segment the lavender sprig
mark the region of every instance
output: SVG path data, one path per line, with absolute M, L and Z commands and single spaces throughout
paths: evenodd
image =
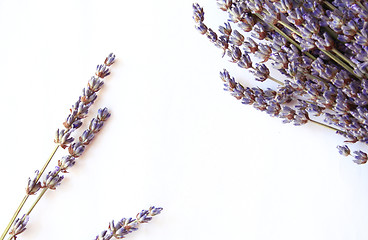
M 44 179 L 42 184 L 38 184 L 36 188 L 43 188 L 43 189 L 38 196 L 26 214 L 27 220 L 24 225 L 28 222 L 28 218 L 31 213 L 42 197 L 43 197 L 47 190 L 55 190 L 57 186 L 59 186 L 64 178 L 64 176 L 59 173 L 67 173 L 67 171 L 70 167 L 74 166 L 76 159 L 80 157 L 84 152 L 86 147 L 90 142 L 93 138 L 88 141 L 81 141 L 71 144 L 68 149 L 69 154 L 58 161 L 58 166 L 55 167 L 54 170 L 49 172 Z M 102 128 L 105 122 L 111 115 L 107 108 L 103 108 L 98 110 L 97 116 L 91 120 L 90 127 L 79 137 L 82 139 L 86 131 L 94 135 L 99 132 Z M 34 180 L 30 180 L 29 186 L 30 192 L 35 187 Z M 25 228 L 21 231 L 17 231 L 13 237 L 22 233 L 25 229 Z M 24 216 L 18 221 L 24 221 Z
M 115 223 L 113 219 L 109 224 L 108 230 L 103 230 L 100 234 L 96 236 L 95 240 L 108 240 L 113 238 L 117 239 L 121 239 L 125 237 L 130 233 L 137 230 L 142 223 L 147 223 L 152 220 L 152 217 L 157 215 L 160 214 L 163 209 L 163 208 L 159 207 L 157 208 L 153 206 L 152 206 L 147 210 L 143 210 L 139 213 L 136 215 L 136 219 L 130 218 L 124 218 Z
M 29 179 L 28 184 L 26 189 L 26 193 L 5 229 L 0 238 L 0 240 L 4 240 L 4 239 L 10 228 L 13 224 L 24 205 L 28 199 L 29 196 L 36 194 L 40 190 L 41 186 L 40 179 L 47 167 L 57 151 L 59 147 L 65 148 L 72 144 L 74 139 L 71 135 L 71 133 L 82 125 L 82 119 L 86 117 L 89 107 L 93 104 L 97 97 L 96 93 L 100 90 L 104 83 L 102 79 L 110 74 L 109 68 L 115 61 L 115 55 L 111 53 L 105 59 L 104 64 L 98 65 L 95 75 L 90 79 L 88 83 L 87 88 L 83 89 L 82 94 L 77 101 L 70 110 L 71 112 L 64 123 L 65 129 L 57 129 L 56 134 L 54 141 L 57 144 L 49 157 L 39 172 L 37 169 L 35 178 Z

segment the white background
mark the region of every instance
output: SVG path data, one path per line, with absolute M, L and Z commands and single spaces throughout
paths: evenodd
M 0 51 L 1 85 L 0 104 L 1 108 L 0 127 L 1 166 L 0 183 L 1 188 L 0 227 L 3 230 L 23 196 L 28 177 L 45 162 L 54 147 L 53 139 L 56 128 L 61 128 L 71 106 L 94 73 L 95 67 L 112 51 L 118 58 L 90 114 L 94 115 L 99 107 L 108 107 L 113 114 L 102 131 L 56 190 L 47 192 L 31 214 L 27 230 L 18 239 L 91 239 L 108 226 L 109 220 L 132 216 L 151 205 L 164 207 L 164 211 L 149 224 L 142 225 L 140 230 L 128 236 L 129 239 L 165 240 L 244 239 L 299 239 L 367 239 L 368 235 L 368 166 L 359 166 L 338 154 L 335 145 L 342 144 L 343 138 L 322 127 L 310 124 L 300 127 L 282 124 L 280 120 L 242 104 L 224 91 L 218 74 L 224 67 L 245 84 L 254 85 L 253 76 L 245 70 L 241 70 L 221 57 L 221 52 L 194 29 L 191 1 L 148 0 L 134 1 L 93 0 L 85 1 L 19 1 L 1 0 L 0 5 Z M 216 8 L 215 1 L 199 1 L 205 8 L 206 23 L 215 29 L 226 20 L 226 14 Z M 59 150 L 51 166 L 67 152 Z M 30 198 L 25 210 L 35 198 Z M 275 86 L 267 83 L 260 86 Z

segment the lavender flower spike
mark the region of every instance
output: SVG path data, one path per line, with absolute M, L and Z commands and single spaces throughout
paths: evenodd
M 153 216 L 157 215 L 161 212 L 163 208 L 157 208 L 153 206 L 147 210 L 143 210 L 139 213 L 137 215 L 137 219 L 128 218 L 124 218 L 119 221 L 116 224 L 113 219 L 109 224 L 108 230 L 104 230 L 100 235 L 96 236 L 95 240 L 107 240 L 112 238 L 113 237 L 117 239 L 121 239 L 123 238 L 128 234 L 134 231 L 138 230 L 140 224 L 149 222 L 152 218 Z
M 14 223 L 12 228 L 9 234 L 10 234 L 11 238 L 10 236 L 9 240 L 16 239 L 18 235 L 26 230 L 26 226 L 29 220 L 29 216 L 27 215 L 23 215 L 22 218 L 17 218 L 17 219 Z

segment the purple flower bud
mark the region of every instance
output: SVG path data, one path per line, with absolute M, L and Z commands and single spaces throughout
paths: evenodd
M 251 32 L 252 37 L 256 38 L 260 40 L 262 40 L 267 37 L 267 32 L 265 28 L 262 24 L 258 22 L 258 23 L 254 25 L 253 30 L 252 34 Z
M 39 172 L 37 169 L 35 172 L 35 175 L 33 179 L 29 178 L 26 190 L 26 192 L 28 195 L 32 195 L 36 194 L 36 192 L 41 188 L 41 184 L 38 180 L 37 181 Z
M 350 150 L 348 146 L 346 145 L 342 146 L 337 146 L 337 148 L 340 154 L 344 156 L 346 156 L 350 155 Z
M 229 10 L 232 5 L 232 0 L 217 0 L 217 5 L 221 10 L 225 11 Z
M 216 43 L 217 39 L 217 34 L 210 28 L 209 27 L 206 34 L 208 38 L 211 42 Z
M 105 65 L 107 66 L 111 66 L 115 61 L 115 55 L 112 53 L 110 53 L 106 58 L 104 62 Z
M 46 187 L 50 189 L 55 190 L 57 186 L 59 186 L 64 177 L 65 176 L 59 175 L 60 170 L 61 171 L 59 167 L 57 165 L 54 170 L 49 172 L 46 177 L 44 181 L 43 182 L 43 186 L 41 187 L 45 188 Z
M 200 22 L 194 27 L 203 35 L 207 33 L 207 26 L 202 22 Z
M 160 214 L 163 209 L 164 208 L 160 207 L 157 208 L 153 206 L 152 205 L 149 209 L 149 215 L 151 216 L 155 216 L 159 214 Z
M 98 92 L 102 87 L 104 83 L 105 82 L 101 80 L 101 79 L 94 76 L 92 76 L 88 83 L 88 87 L 90 91 L 94 92 Z
M 24 215 L 20 218 L 17 218 L 14 223 L 9 233 L 11 237 L 10 239 L 16 239 L 18 235 L 26 230 L 26 226 L 29 220 L 29 216 L 28 215 Z
M 81 142 L 76 142 L 69 146 L 68 150 L 70 155 L 76 158 L 80 157 L 83 154 L 85 147 Z
M 93 140 L 94 136 L 93 132 L 90 130 L 88 129 L 87 128 L 79 138 L 79 140 L 83 145 L 87 145 Z
M 292 10 L 293 5 L 291 0 L 279 0 L 281 1 L 274 2 L 274 6 L 282 13 L 285 13 L 291 10 Z
M 354 156 L 355 160 L 352 161 L 356 163 L 359 164 L 365 164 L 367 162 L 368 158 L 367 154 L 365 152 L 358 150 L 360 151 L 354 151 Z
M 89 105 L 89 103 L 93 103 L 96 99 L 97 98 L 97 94 L 89 89 L 90 88 L 84 88 L 82 91 L 81 101 L 83 104 L 78 105 L 82 108 L 83 107 L 86 109 L 82 109 L 79 111 L 86 112 L 87 114 Z
M 93 118 L 90 123 L 89 128 L 93 133 L 96 133 L 100 131 L 103 125 L 103 121 L 101 121 L 97 119 Z
M 269 69 L 265 66 L 267 65 L 261 64 L 256 64 L 256 67 L 255 71 L 251 71 L 256 77 L 256 79 L 255 80 L 263 82 L 264 81 L 267 79 L 270 73 Z
M 138 213 L 136 217 L 138 222 L 141 223 L 147 223 L 153 218 L 149 215 L 149 211 L 147 210 L 143 210 L 139 213 Z
M 243 54 L 237 64 L 238 64 L 239 67 L 247 69 L 250 68 L 252 68 L 252 61 L 250 57 L 247 53 L 243 53 Z
M 67 169 L 73 166 L 74 166 L 75 162 L 75 157 L 71 156 L 72 155 L 68 155 L 61 158 L 63 159 L 59 160 L 58 161 L 58 167 L 60 167 L 60 171 L 64 173 L 67 173 Z
M 97 65 L 96 72 L 95 74 L 97 74 L 95 75 L 101 78 L 104 78 L 109 75 L 110 75 L 110 73 L 109 69 L 106 65 L 102 64 L 101 65 Z
M 232 29 L 230 23 L 224 23 L 225 26 L 221 26 L 219 27 L 219 31 L 223 34 L 227 36 L 230 36 L 232 32 Z
M 241 34 L 236 30 L 234 30 L 231 35 L 230 38 L 229 42 L 232 44 L 236 45 L 237 46 L 241 46 L 243 44 L 244 40 L 244 36 Z
M 108 109 L 109 108 L 104 107 L 106 108 L 100 109 L 98 110 L 97 119 L 101 121 L 106 121 L 111 115 Z
M 196 3 L 192 5 L 193 9 L 193 19 L 194 19 L 196 23 L 203 22 L 204 20 L 204 15 L 203 8 L 197 3 Z
M 65 130 L 63 129 L 61 130 L 57 129 L 55 137 L 54 142 L 58 144 L 63 148 L 65 149 L 66 148 L 68 144 L 72 143 L 74 140 L 74 138 L 72 137 L 70 137 L 72 130 Z
M 100 233 L 100 234 L 96 236 L 95 240 L 109 240 L 113 237 L 110 233 L 105 230 Z

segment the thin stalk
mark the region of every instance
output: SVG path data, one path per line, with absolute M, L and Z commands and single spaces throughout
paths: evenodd
M 276 79 L 271 76 L 268 76 L 269 79 L 281 85 L 284 85 L 284 83 Z
M 329 51 L 321 50 L 321 51 L 337 63 L 339 64 L 349 72 L 353 75 L 359 79 L 360 79 L 359 76 L 358 76 L 355 74 L 353 69 L 342 61 L 342 60 L 338 58 L 330 52 Z
M 344 62 L 340 61 L 341 60 L 334 55 L 328 53 L 330 52 L 321 49 L 319 49 L 333 60 L 339 64 L 348 71 L 356 77 L 360 78 L 354 73 L 354 72 L 352 68 L 349 66 L 355 67 L 355 65 L 351 60 L 347 58 L 335 48 L 333 48 L 332 51 L 336 54 L 342 59 L 347 62 L 350 66 L 346 65 Z M 283 21 L 279 20 L 278 23 L 289 29 L 291 31 L 301 37 L 302 37 L 302 34 L 297 30 Z M 257 13 L 256 13 L 257 17 L 262 17 Z M 273 25 L 272 23 L 268 23 L 266 24 Z
M 331 9 L 329 10 L 334 10 L 337 8 L 329 2 L 327 1 L 322 2 L 329 8 Z
M 25 204 L 29 196 L 27 193 L 23 198 L 21 202 L 12 217 L 6 228 L 2 234 L 0 238 L 0 240 L 3 240 L 7 234 L 7 233 L 14 222 L 19 213 Z M 37 177 L 36 182 L 37 183 L 52 159 L 59 147 L 59 145 L 57 145 L 54 149 L 52 153 L 47 160 L 39 173 Z
M 258 18 L 267 24 L 277 32 L 285 38 L 291 43 L 297 47 L 301 52 L 302 50 L 302 49 L 300 45 L 285 33 L 283 31 L 273 24 L 268 22 L 264 21 L 261 15 L 257 13 L 254 13 Z M 311 59 L 316 60 L 316 57 L 315 57 L 308 52 L 304 52 L 304 54 L 311 58 Z
M 34 208 L 42 197 L 46 192 L 48 189 L 49 188 L 44 188 L 38 196 L 34 203 L 33 203 L 31 207 L 28 211 L 26 215 L 30 215 L 30 214 L 33 210 Z
M 350 65 L 355 68 L 356 66 L 353 62 L 340 52 L 335 48 L 333 48 L 332 51 L 334 53 Z
M 12 218 L 8 224 L 6 228 L 2 234 L 0 239 L 3 240 L 7 234 L 9 230 L 14 222 L 19 213 L 27 200 L 29 196 L 28 194 L 26 195 L 25 195 L 17 209 L 14 214 Z
M 319 122 L 315 120 L 310 119 L 308 120 L 314 123 L 327 128 L 335 131 L 340 131 L 340 130 L 329 125 Z
M 48 159 L 45 163 L 40 172 L 38 175 L 36 183 L 38 181 L 45 170 L 49 164 L 51 160 L 57 151 L 60 145 L 56 145 L 56 146 L 53 151 L 49 158 Z
M 357 3 L 362 9 L 367 10 L 367 9 L 359 0 Z

